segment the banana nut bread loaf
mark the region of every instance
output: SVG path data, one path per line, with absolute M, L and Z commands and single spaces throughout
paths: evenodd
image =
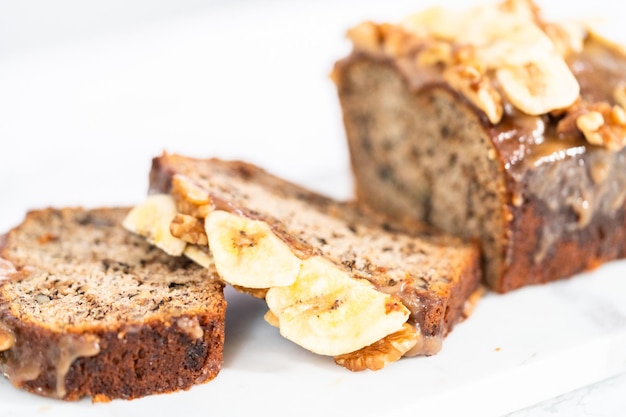
M 341 105 L 358 199 L 378 210 L 393 214 L 409 215 L 463 238 L 476 237 L 481 243 L 487 284 L 496 291 L 505 292 L 530 284 L 544 283 L 569 276 L 625 255 L 626 139 L 626 57 L 622 49 L 587 27 L 544 21 L 538 8 L 529 1 L 511 0 L 500 3 L 453 11 L 437 7 L 418 13 L 397 24 L 364 22 L 348 31 L 354 50 L 334 65 L 333 76 Z
M 222 279 L 239 289 L 265 299 L 269 308 L 266 320 L 279 328 L 283 336 L 313 352 L 334 357 L 336 363 L 354 371 L 366 369 L 377 370 L 403 356 L 435 354 L 440 350 L 442 340 L 464 316 L 464 311 L 480 283 L 479 253 L 477 245 L 434 233 L 415 223 L 393 223 L 348 202 L 338 202 L 277 177 L 258 167 L 239 161 L 194 158 L 165 153 L 154 159 L 150 176 L 151 194 L 146 201 L 168 195 L 175 204 L 177 213 L 170 225 L 172 234 L 188 243 L 182 252 L 204 265 L 215 266 Z M 136 207 L 137 212 L 129 217 L 130 229 L 150 236 L 158 243 L 157 233 L 146 233 L 137 219 L 154 210 L 148 202 Z
M 13 385 L 40 395 L 69 400 L 90 396 L 93 401 L 106 401 L 117 398 L 132 399 L 150 394 L 171 392 L 212 380 L 222 368 L 225 304 L 222 283 L 209 271 L 184 258 L 172 258 L 121 227 L 128 208 L 85 209 L 81 208 L 50 209 L 30 211 L 22 223 L 7 233 L 0 243 L 0 369 Z

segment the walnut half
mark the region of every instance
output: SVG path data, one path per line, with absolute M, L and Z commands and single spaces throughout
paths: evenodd
M 420 336 L 419 332 L 412 325 L 405 323 L 399 331 L 395 332 L 372 344 L 356 351 L 334 357 L 335 363 L 346 368 L 351 371 L 362 371 L 368 369 L 374 371 L 379 370 L 388 364 L 397 361 L 407 352 L 416 345 Z
M 621 106 L 617 105 L 612 106 L 607 103 L 597 103 L 587 111 L 579 115 L 576 119 L 576 126 L 583 134 L 588 142 L 594 145 L 602 146 L 610 150 L 621 150 L 626 144 L 626 112 Z
M 491 123 L 496 124 L 500 122 L 503 114 L 503 106 L 501 97 L 497 90 L 493 87 L 493 84 L 486 74 L 484 74 L 484 70 L 471 65 L 458 65 L 446 68 L 443 72 L 443 77 L 449 84 L 454 89 L 462 93 L 468 100 L 485 113 Z
M 174 236 L 188 243 L 200 245 L 208 245 L 208 239 L 205 230 L 203 221 L 195 217 L 188 215 L 178 213 L 171 222 L 170 227 L 170 233 Z

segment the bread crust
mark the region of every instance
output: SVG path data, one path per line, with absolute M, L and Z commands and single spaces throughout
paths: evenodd
M 61 399 L 71 401 L 90 396 L 94 402 L 105 402 L 115 399 L 133 399 L 155 394 L 186 390 L 195 385 L 210 381 L 217 375 L 221 368 L 223 339 L 223 323 L 216 317 L 195 315 L 182 317 L 196 317 L 203 331 L 203 339 L 193 339 L 171 321 L 154 320 L 144 323 L 141 327 L 122 325 L 116 329 L 89 329 L 89 334 L 97 338 L 101 353 L 91 357 L 80 357 L 73 361 L 64 379 L 64 394 Z M 19 376 L 11 381 L 18 387 L 39 395 L 50 397 L 58 397 L 60 393 L 57 385 L 59 372 L 57 366 L 59 359 L 55 351 L 67 335 L 18 320 L 4 307 L 0 312 L 0 320 L 14 334 L 19 335 L 14 352 L 5 352 L 0 356 L 6 364 L 10 361 L 24 362 L 39 359 L 42 354 L 47 359 L 39 363 L 40 371 L 36 379 L 20 381 Z M 7 300 L 1 299 L 3 305 Z
M 12 337 L 12 347 L 0 352 L 0 368 L 15 386 L 39 395 L 71 401 L 90 396 L 95 403 L 115 399 L 134 399 L 148 395 L 189 389 L 193 386 L 214 379 L 221 369 L 223 355 L 225 303 L 222 291 L 223 286 L 195 265 L 161 255 L 137 259 L 124 253 L 150 253 L 154 250 L 140 238 L 124 230 L 120 223 L 129 208 L 84 209 L 80 208 L 50 209 L 31 211 L 23 223 L 9 232 L 0 251 L 0 255 L 5 261 L 4 279 L 0 279 L 0 330 Z M 39 272 L 49 268 L 51 274 L 59 274 L 54 265 L 41 261 L 28 263 L 28 255 L 46 244 L 45 239 L 66 240 L 64 244 L 71 244 L 72 233 L 62 230 L 74 228 L 88 235 L 93 234 L 92 226 L 104 231 L 104 236 L 117 236 L 124 242 L 106 242 L 123 253 L 105 259 L 94 249 L 88 256 L 97 262 L 104 261 L 104 280 L 114 281 L 124 274 L 155 288 L 162 286 L 165 292 L 179 284 L 176 280 L 183 272 L 207 281 L 197 293 L 207 297 L 205 306 L 192 305 L 169 309 L 163 304 L 150 307 L 153 311 L 144 317 L 135 317 L 132 305 L 126 309 L 109 306 L 105 318 L 84 318 L 85 309 L 94 308 L 88 292 L 71 294 L 78 319 L 65 322 L 35 311 L 29 314 L 28 307 L 17 307 L 18 303 L 30 302 L 34 292 L 19 288 L 23 283 L 40 276 Z M 79 269 L 83 264 L 79 255 L 67 261 L 70 272 L 73 265 L 77 268 L 74 274 L 58 275 L 58 284 L 41 288 L 42 293 L 34 297 L 43 297 L 48 304 L 55 302 L 54 297 L 41 295 L 59 293 L 61 282 L 78 282 Z M 162 267 L 171 274 L 171 279 L 156 284 L 149 283 L 151 271 L 144 266 L 148 259 L 162 263 Z M 106 266 L 114 260 L 126 264 L 126 271 Z M 49 235 L 41 235 L 39 225 L 50 225 Z M 40 250 L 55 254 L 59 251 L 48 248 Z M 180 302 L 184 304 L 187 296 L 183 295 Z M 33 241 L 34 236 L 40 236 L 41 240 Z M 86 225 L 79 223 L 88 218 Z M 36 300 L 33 309 L 38 307 Z

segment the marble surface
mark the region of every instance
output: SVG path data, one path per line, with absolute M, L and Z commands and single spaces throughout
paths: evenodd
M 344 29 L 364 19 L 395 19 L 416 10 L 416 5 L 401 1 L 349 1 L 289 2 L 285 0 L 249 1 L 93 1 L 61 0 L 57 2 L 0 2 L 0 231 L 19 223 L 27 209 L 51 205 L 107 205 L 132 204 L 145 194 L 150 158 L 166 150 L 204 156 L 247 159 L 286 177 L 333 196 L 346 197 L 352 193 L 342 126 L 334 88 L 328 77 L 333 62 L 347 52 Z M 277 392 L 293 396 L 273 413 L 286 416 L 304 401 L 310 414 L 333 411 L 333 407 L 350 407 L 361 415 L 419 413 L 423 415 L 538 416 L 615 416 L 624 414 L 626 383 L 626 262 L 615 262 L 590 273 L 549 285 L 520 290 L 505 296 L 487 295 L 470 318 L 450 335 L 441 354 L 426 360 L 402 361 L 383 373 L 352 375 L 285 342 L 259 319 L 263 307 L 230 292 L 228 352 L 220 379 L 189 392 L 137 401 L 94 406 L 87 402 L 63 405 L 13 390 L 5 380 L 0 381 L 0 402 L 9 415 L 128 415 L 149 411 L 183 410 L 192 416 L 201 413 L 205 399 L 211 397 L 214 411 L 245 413 Z M 599 1 L 590 10 L 575 2 L 567 12 L 601 16 L 611 3 Z M 352 402 L 353 392 L 370 393 L 371 401 Z M 390 409 L 388 397 L 397 398 Z
M 556 416 L 580 417 L 595 416 L 622 416 L 626 411 L 626 397 L 624 393 L 626 389 L 626 373 L 615 376 L 553 398 L 527 408 L 510 413 L 507 417 L 533 417 Z

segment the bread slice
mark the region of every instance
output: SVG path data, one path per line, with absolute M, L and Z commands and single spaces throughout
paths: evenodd
M 212 380 L 221 369 L 224 335 L 225 302 L 222 285 L 211 272 L 183 258 L 170 257 L 124 229 L 120 224 L 127 213 L 127 208 L 84 209 L 80 208 L 48 209 L 28 212 L 23 223 L 6 233 L 0 245 L 0 369 L 13 385 L 37 394 L 67 400 L 75 400 L 90 395 L 93 401 L 139 398 L 146 395 L 189 389 L 192 385 Z
M 539 11 L 529 1 L 509 1 L 469 11 L 468 16 L 432 8 L 397 24 L 364 22 L 349 31 L 354 44 L 353 52 L 335 64 L 334 77 L 343 114 L 358 200 L 389 215 L 407 215 L 463 238 L 477 238 L 481 243 L 487 285 L 501 293 L 528 285 L 548 282 L 572 275 L 626 255 L 626 152 L 623 148 L 626 136 L 623 86 L 626 79 L 626 56 L 618 48 L 583 28 L 572 31 L 541 19 Z M 488 42 L 480 39 L 481 34 L 495 37 Z M 493 60 L 500 47 L 505 53 Z M 544 46 L 548 52 L 535 56 Z M 559 105 L 542 106 L 553 101 Z M 488 20 L 495 15 L 499 21 Z
M 277 177 L 258 167 L 244 162 L 194 158 L 166 153 L 154 159 L 150 176 L 151 194 L 170 194 L 176 200 L 178 213 L 171 225 L 172 234 L 190 242 L 185 253 L 207 266 L 214 264 L 222 278 L 237 287 L 266 299 L 269 309 L 266 320 L 280 328 L 281 334 L 313 352 L 335 357 L 336 362 L 352 370 L 379 369 L 402 356 L 435 354 L 440 350 L 442 340 L 463 317 L 469 298 L 478 288 L 481 275 L 477 245 L 436 233 L 422 225 L 380 217 L 350 202 L 338 202 Z M 212 255 L 203 262 L 202 254 L 208 254 L 207 241 Z M 394 322 L 387 327 L 380 323 L 388 319 Z M 382 309 L 374 311 L 380 303 Z

